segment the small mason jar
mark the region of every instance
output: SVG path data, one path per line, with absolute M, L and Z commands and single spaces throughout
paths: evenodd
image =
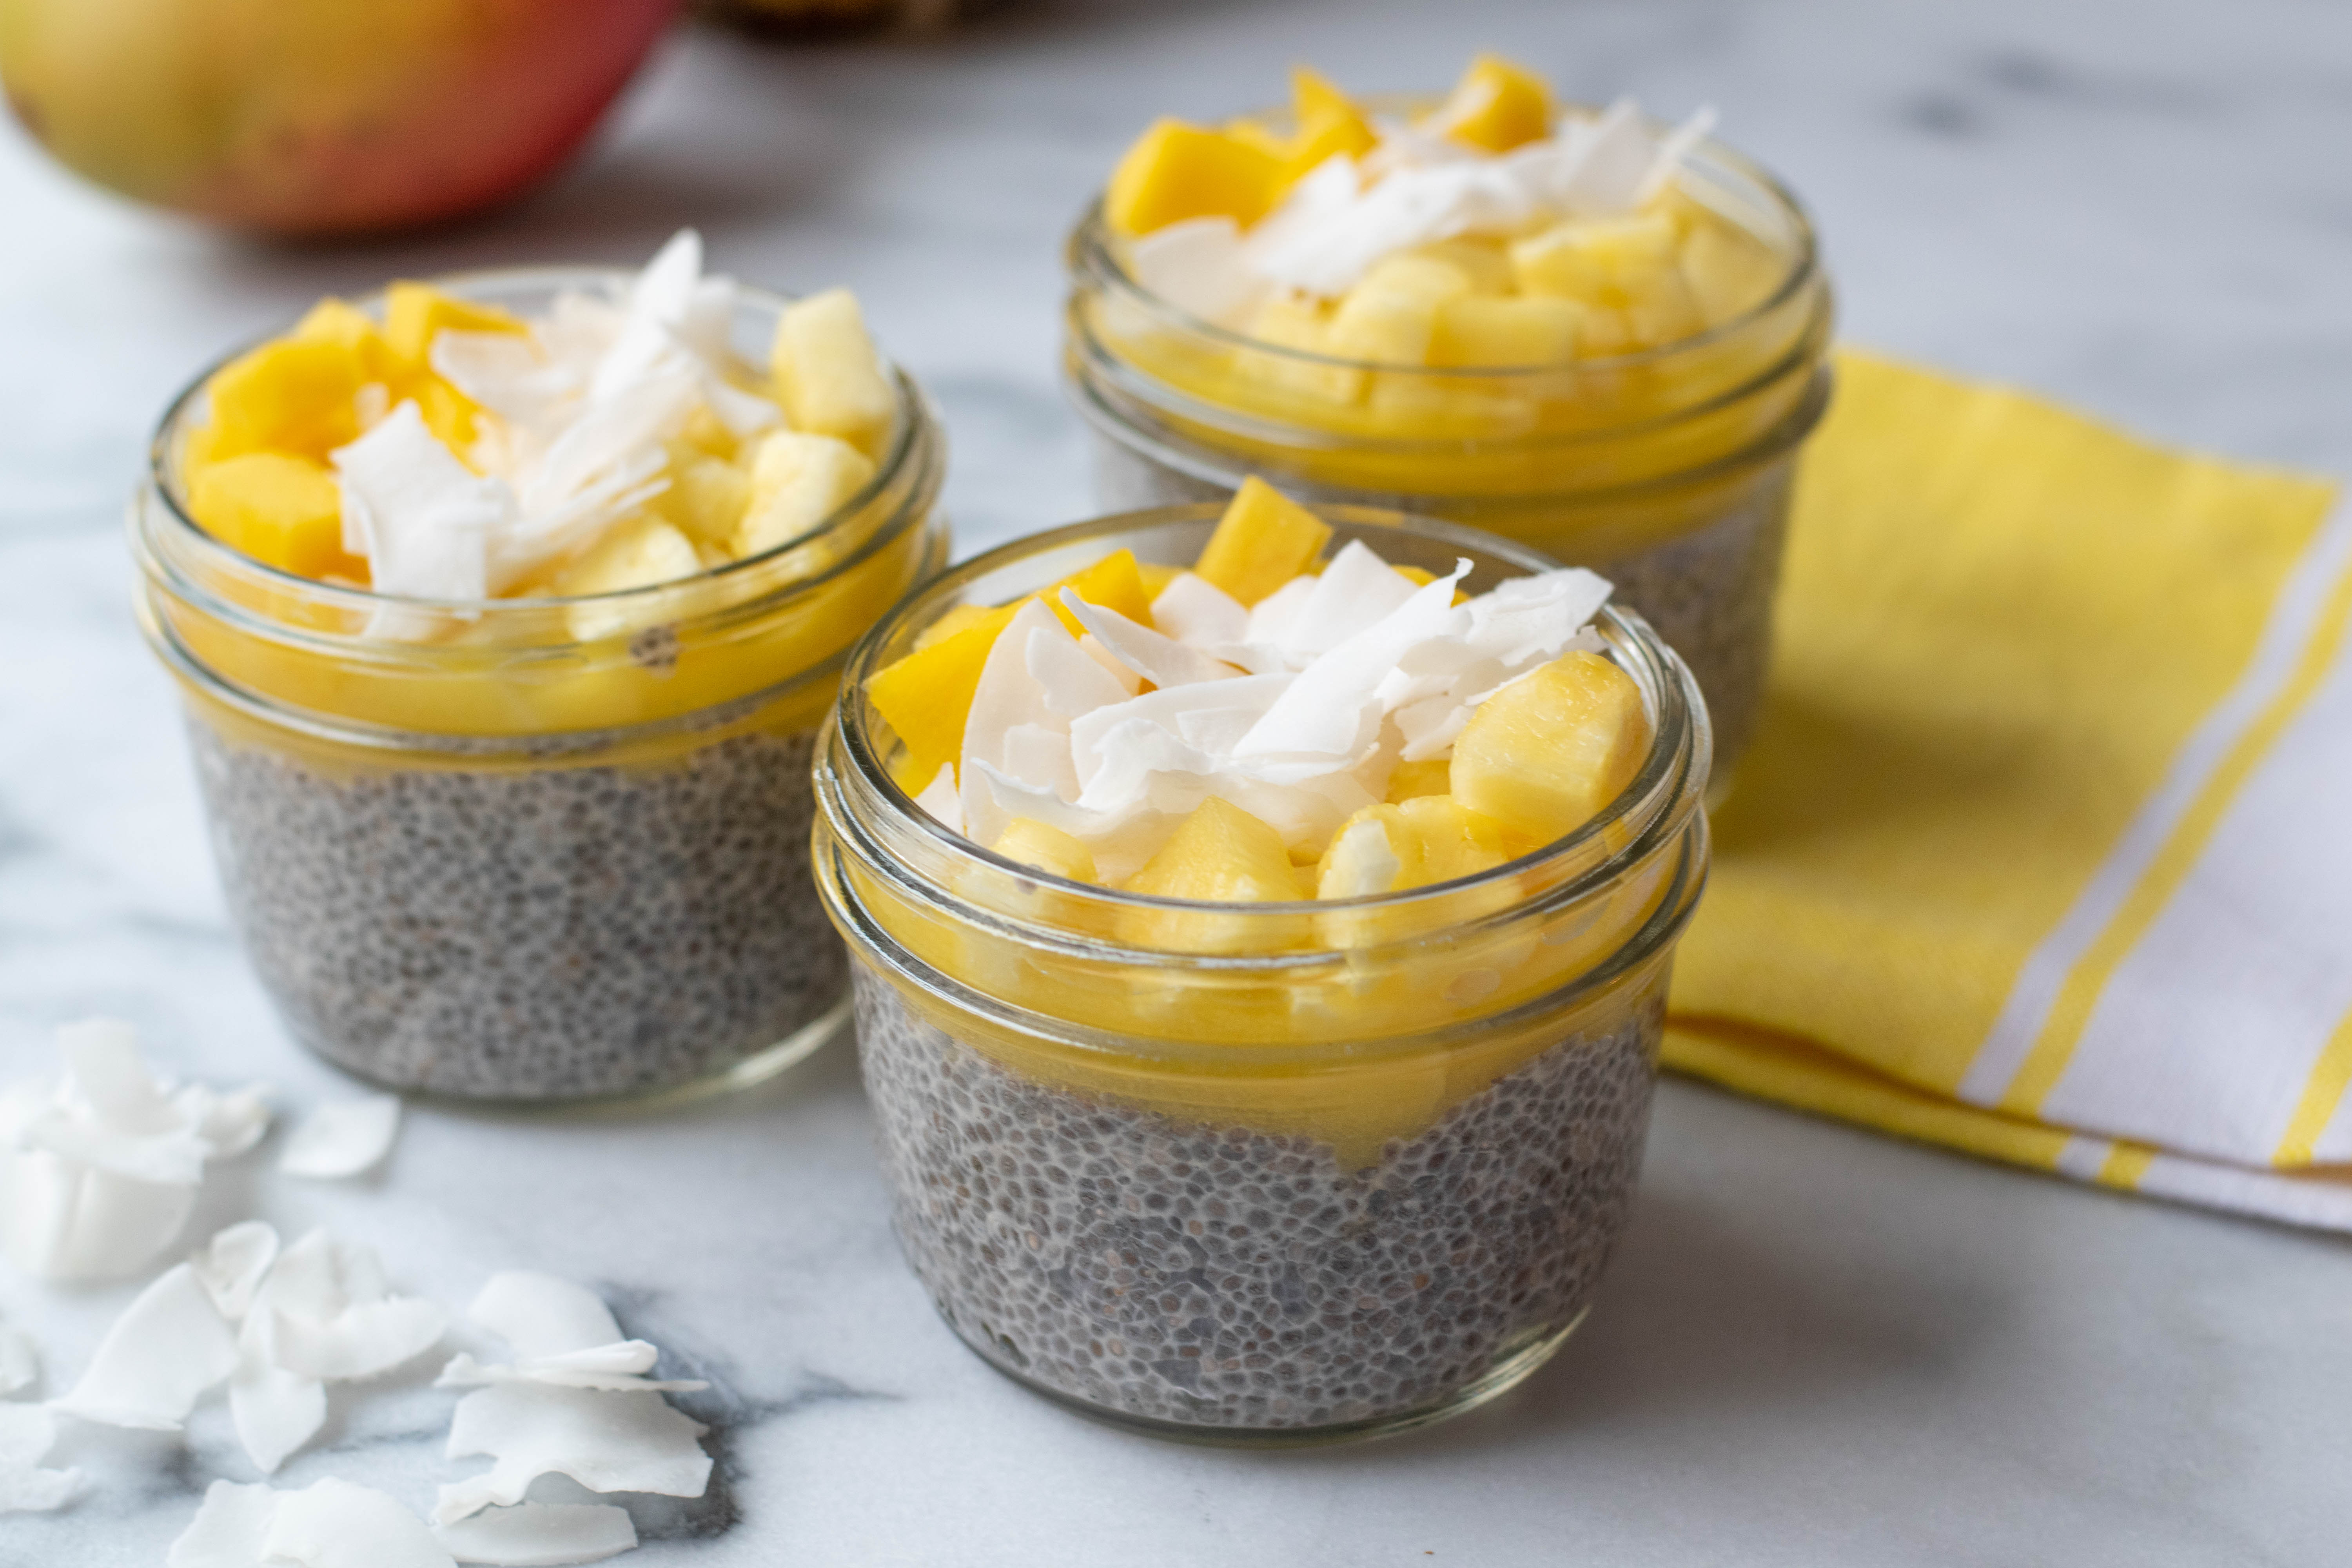
M 398 598 L 291 575 L 228 548 L 191 519 L 183 491 L 185 444 L 206 416 L 202 378 L 164 416 L 131 517 L 142 629 L 182 689 L 198 779 L 227 903 L 252 965 L 293 1036 L 332 1063 L 389 1089 L 508 1103 L 595 1100 L 753 1081 L 810 1052 L 846 1020 L 845 960 L 809 879 L 810 763 L 849 647 L 894 602 L 944 563 L 949 538 L 935 505 L 944 468 L 943 438 L 919 390 L 897 371 L 899 418 L 874 480 L 815 529 L 761 554 L 669 584 L 590 597 L 442 602 Z M 526 314 L 545 310 L 558 291 L 619 289 L 629 274 L 551 268 L 471 274 L 438 281 L 447 292 Z M 730 335 L 748 364 L 760 363 L 786 300 L 741 289 Z
M 1024 540 L 975 559 L 914 595 L 853 653 L 817 768 L 816 878 L 851 952 L 861 1057 L 904 1251 L 955 1332 L 998 1370 L 1081 1412 L 1157 1435 L 1234 1445 L 1313 1442 L 1401 1431 L 1469 1408 L 1515 1384 L 1550 1356 L 1586 1313 L 1630 1206 L 1647 1125 L 1671 956 L 1705 879 L 1708 722 L 1686 669 L 1632 613 L 1606 612 L 1600 628 L 1655 719 L 1655 744 L 1625 794 L 1576 834 L 1491 872 L 1405 893 L 1288 904 L 1213 904 L 1154 898 L 1066 880 L 1003 858 L 945 829 L 893 782 L 901 750 L 862 688 L 953 606 L 1006 603 L 1125 546 L 1144 562 L 1190 563 L 1214 528 L 1216 508 L 1192 504 L 1108 518 Z M 1469 557 L 1471 593 L 1549 564 L 1529 550 L 1445 524 L 1336 506 L 1321 510 L 1341 540 L 1360 539 L 1392 563 L 1443 573 Z
M 1715 723 L 1717 774 L 1727 778 L 1749 741 L 1762 698 L 1795 453 L 1827 405 L 1832 300 L 1810 221 L 1793 196 L 1759 165 L 1709 140 L 1687 154 L 1672 201 L 1698 204 L 1764 247 L 1778 279 L 1754 306 L 1698 335 L 1648 350 L 1535 367 L 1434 369 L 1339 360 L 1256 339 L 1204 321 L 1146 290 L 1130 273 L 1097 199 L 1069 238 L 1064 375 L 1070 395 L 1093 432 L 1096 502 L 1109 510 L 1220 498 L 1253 473 L 1306 500 L 1390 507 L 1474 525 L 1602 573 L 1693 668 Z M 1432 107 L 1427 100 L 1402 98 L 1374 103 L 1399 114 Z M 1286 110 L 1254 117 L 1285 132 Z

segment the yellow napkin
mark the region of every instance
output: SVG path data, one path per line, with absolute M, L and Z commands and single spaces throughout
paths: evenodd
M 2043 403 L 1847 353 L 1832 412 L 1805 458 L 1780 604 L 1777 662 L 1765 721 L 1717 826 L 1713 884 L 1678 957 L 1666 1064 L 1744 1091 L 1908 1136 L 2120 1188 L 2336 1229 L 2352 1224 L 2352 511 L 2326 482 L 2158 450 Z

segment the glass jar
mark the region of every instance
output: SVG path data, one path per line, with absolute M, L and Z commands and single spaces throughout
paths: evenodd
M 767 552 L 673 583 L 594 597 L 447 602 L 400 599 L 289 574 L 226 547 L 190 518 L 181 485 L 186 440 L 205 416 L 202 379 L 164 416 L 131 517 L 143 630 L 183 690 L 194 762 L 227 902 L 251 963 L 293 1036 L 336 1065 L 388 1088 L 493 1101 L 579 1101 L 756 1079 L 811 1051 L 846 1019 L 845 963 L 808 878 L 809 763 L 850 645 L 891 605 L 945 562 L 948 531 L 935 509 L 945 454 L 936 420 L 913 382 L 895 371 L 900 417 L 875 479 L 817 528 Z M 591 268 L 474 273 L 439 282 L 449 292 L 525 314 L 543 310 L 559 290 L 621 288 L 630 275 Z M 761 362 L 786 300 L 741 289 L 730 334 L 748 363 Z
M 1165 1436 L 1241 1444 L 1310 1442 L 1399 1431 L 1466 1409 L 1516 1384 L 1553 1353 L 1586 1312 L 1631 1203 L 1647 1121 L 1672 952 L 1705 879 L 1708 723 L 1687 671 L 1632 613 L 1608 612 L 1600 624 L 1611 654 L 1636 680 L 1657 724 L 1654 746 L 1626 794 L 1575 835 L 1486 874 L 1410 892 L 1313 903 L 1221 905 L 1163 900 L 1065 880 L 1002 858 L 944 829 L 893 781 L 901 749 L 863 695 L 863 683 L 954 606 L 1007 603 L 1124 546 L 1144 562 L 1190 563 L 1214 527 L 1217 509 L 1195 504 L 1102 519 L 1021 541 L 975 559 L 911 596 L 853 653 L 817 770 L 816 878 L 851 952 L 862 1060 L 903 1248 L 956 1333 L 999 1370 L 1082 1412 Z M 1471 593 L 1549 564 L 1528 549 L 1448 525 L 1358 509 L 1322 508 L 1341 541 L 1360 538 L 1393 563 L 1443 573 L 1468 556 Z
M 1727 776 L 1749 741 L 1762 696 L 1795 454 L 1827 405 L 1832 301 L 1808 218 L 1792 195 L 1759 165 L 1710 140 L 1688 154 L 1672 201 L 1705 205 L 1766 247 L 1780 276 L 1760 303 L 1700 335 L 1649 350 L 1542 367 L 1440 370 L 1339 360 L 1247 337 L 1197 318 L 1144 289 L 1129 272 L 1097 200 L 1070 237 L 1064 379 L 1093 434 L 1096 501 L 1108 510 L 1218 498 L 1253 473 L 1306 500 L 1390 507 L 1471 524 L 1602 573 L 1694 669 L 1716 729 L 1717 774 Z M 1375 105 L 1401 114 L 1430 107 L 1425 100 L 1390 99 Z M 1285 111 L 1255 116 L 1285 132 Z

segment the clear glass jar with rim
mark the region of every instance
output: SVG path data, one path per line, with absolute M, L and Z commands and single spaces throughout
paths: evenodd
M 250 962 L 292 1035 L 329 1061 L 384 1087 L 478 1100 L 538 1104 L 629 1098 L 753 1082 L 812 1051 L 847 1020 L 845 961 L 809 880 L 810 761 L 850 647 L 894 602 L 945 563 L 948 527 L 936 508 L 946 453 L 936 418 L 912 380 L 894 370 L 899 417 L 873 481 L 814 529 L 766 552 L 665 584 L 588 597 L 443 602 L 397 598 L 286 574 L 224 545 L 189 516 L 182 485 L 186 442 L 204 418 L 205 374 L 163 417 L 131 518 L 142 629 L 181 688 L 204 805 L 227 902 Z M 530 315 L 562 289 L 621 289 L 632 275 L 593 268 L 530 268 L 436 279 L 449 293 Z M 761 363 L 786 299 L 741 288 L 730 335 L 749 366 Z
M 903 1248 L 956 1333 L 998 1370 L 1082 1412 L 1157 1435 L 1225 1444 L 1288 1444 L 1388 1434 L 1465 1411 L 1518 1382 L 1551 1355 L 1587 1311 L 1632 1200 L 1648 1118 L 1671 957 L 1706 877 L 1708 722 L 1688 672 L 1633 614 L 1608 611 L 1600 624 L 1611 656 L 1636 680 L 1656 726 L 1652 751 L 1622 795 L 1576 834 L 1490 872 L 1409 892 L 1315 903 L 1219 905 L 1159 899 L 1065 880 L 1004 859 L 945 829 L 893 781 L 902 749 L 862 694 L 863 682 L 954 606 L 1009 603 L 1125 546 L 1147 563 L 1190 563 L 1215 525 L 1217 508 L 1196 504 L 1107 518 L 1017 542 L 961 566 L 911 596 L 854 652 L 818 762 L 815 875 L 851 952 L 861 1055 Z M 1470 592 L 1552 564 L 1528 549 L 1449 525 L 1351 508 L 1321 509 L 1342 540 L 1361 539 L 1392 563 L 1443 573 L 1468 556 Z
M 1197 318 L 1145 289 L 1129 272 L 1097 198 L 1069 238 L 1064 374 L 1068 393 L 1091 429 L 1097 504 L 1117 510 L 1221 497 L 1252 473 L 1311 503 L 1362 504 L 1449 519 L 1513 539 L 1606 575 L 1695 670 L 1716 728 L 1717 780 L 1725 784 L 1751 736 L 1762 699 L 1795 454 L 1828 404 L 1832 300 L 1810 220 L 1793 195 L 1759 164 L 1709 140 L 1689 153 L 1673 200 L 1701 205 L 1765 247 L 1779 278 L 1752 308 L 1694 337 L 1649 349 L 1552 365 L 1440 369 L 1339 360 L 1251 338 Z M 1398 115 L 1427 110 L 1434 100 L 1402 96 L 1370 102 Z M 1253 117 L 1286 134 L 1287 110 Z

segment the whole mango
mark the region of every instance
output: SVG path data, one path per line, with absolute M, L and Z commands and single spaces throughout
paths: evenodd
M 558 168 L 582 143 L 671 18 L 679 0 L 0 0 L 0 79 L 16 117 L 65 165 L 116 193 L 241 226 L 292 237 L 383 231 L 455 217 L 516 195 Z

